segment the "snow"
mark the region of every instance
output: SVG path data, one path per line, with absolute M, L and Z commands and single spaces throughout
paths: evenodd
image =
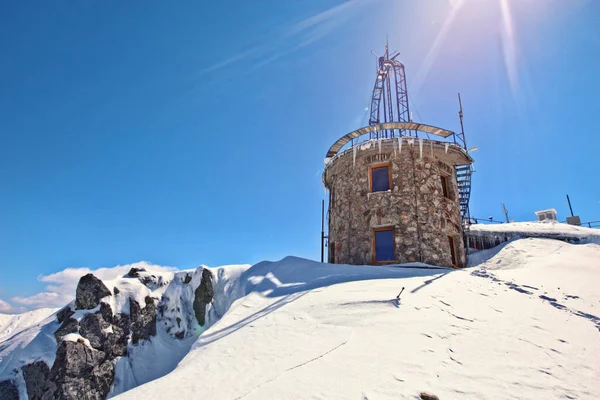
M 471 234 L 480 235 L 503 233 L 524 236 L 535 236 L 558 237 L 575 239 L 583 243 L 587 242 L 600 244 L 600 230 L 567 224 L 549 220 L 544 221 L 518 222 L 499 224 L 476 224 L 470 225 L 469 230 Z
M 184 357 L 201 334 L 227 312 L 232 302 L 245 294 L 239 284 L 240 276 L 251 266 L 247 265 L 231 265 L 214 268 L 201 266 L 194 270 L 182 271 L 170 276 L 166 275 L 170 282 L 168 286 L 160 287 L 151 294 L 156 297 L 160 292 L 162 315 L 158 315 L 157 330 L 157 335 L 148 341 L 142 341 L 136 345 L 130 344 L 128 348 L 128 357 L 122 357 L 117 361 L 115 383 L 111 395 L 116 395 L 170 373 Z M 201 328 L 196 321 L 193 306 L 195 288 L 199 286 L 204 268 L 209 269 L 213 274 L 213 290 L 219 295 L 208 308 L 207 315 L 207 324 Z M 182 339 L 176 339 L 174 335 L 178 332 L 185 332 L 186 336 Z M 185 279 L 189 274 L 191 281 L 186 284 Z M 123 287 L 123 282 L 119 282 L 119 290 Z
M 0 314 L 0 342 L 13 334 L 15 334 L 28 327 L 37 324 L 50 315 L 58 311 L 58 309 L 52 308 L 43 308 L 31 311 L 20 314 Z
M 145 295 L 161 299 L 156 337 L 128 347 L 129 356 L 117 359 L 115 382 L 110 395 L 123 399 L 203 398 L 212 399 L 314 398 L 319 399 L 384 399 L 415 398 L 424 390 L 441 398 L 522 399 L 595 398 L 600 392 L 600 291 L 596 290 L 600 277 L 600 245 L 592 243 L 574 244 L 551 239 L 529 238 L 516 240 L 470 255 L 470 267 L 462 270 L 446 269 L 419 263 L 388 266 L 356 266 L 327 264 L 291 257 L 275 262 L 197 269 L 172 273 L 141 272 L 141 277 L 152 278 L 143 285 L 138 278 L 122 277 L 104 283 L 112 292 L 116 286 L 120 293 L 103 299 L 117 312 L 128 312 L 129 295 L 144 305 Z M 0 341 L 0 378 L 8 375 L 19 365 L 41 359 L 52 365 L 56 344 L 53 334 L 59 325 L 53 311 L 44 319 Z M 215 299 L 206 312 L 207 324 L 202 328 L 195 322 L 192 305 L 195 292 L 205 269 L 212 271 Z M 592 230 L 567 225 L 535 222 L 495 225 L 509 232 L 559 232 L 590 239 Z M 180 331 L 186 332 L 182 340 L 173 338 Z M 74 317 L 80 318 L 89 311 L 78 311 Z M 81 339 L 75 333 L 66 340 Z M 400 301 L 395 297 L 404 288 Z M 22 390 L 23 379 L 16 376 Z
M 45 361 L 50 365 L 54 362 L 56 349 L 56 341 L 54 337 L 54 332 L 61 326 L 57 323 L 55 312 L 36 323 L 32 324 L 25 328 L 8 336 L 3 337 L 0 341 L 0 380 L 5 377 L 11 375 L 12 371 L 16 368 L 31 362 L 40 360 Z
M 221 399 L 306 398 L 341 399 L 356 398 L 383 399 L 414 398 L 423 390 L 443 398 L 519 399 L 594 398 L 600 391 L 600 321 L 597 317 L 600 295 L 593 285 L 600 279 L 600 246 L 594 244 L 576 245 L 554 240 L 536 238 L 519 240 L 477 254 L 479 265 L 463 270 L 445 270 L 323 264 L 291 257 L 275 262 L 262 262 L 250 268 L 238 277 L 239 287 L 245 286 L 246 295 L 237 299 L 222 318 L 199 336 L 186 356 L 170 374 L 120 395 L 119 399 L 160 399 L 166 397 Z M 395 297 L 402 287 L 406 288 L 399 302 Z
M 93 350 L 93 349 L 88 339 L 84 338 L 80 334 L 76 333 L 72 333 L 65 335 L 63 338 L 64 341 L 78 342 L 82 343 L 86 346 L 91 350 Z

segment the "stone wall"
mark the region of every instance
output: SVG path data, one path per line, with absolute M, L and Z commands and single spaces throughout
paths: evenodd
M 448 234 L 454 237 L 458 266 L 465 266 L 465 256 L 458 193 L 454 165 L 466 164 L 470 162 L 467 155 L 453 147 L 449 148 L 440 142 L 411 140 L 404 139 L 401 149 L 397 140 L 387 139 L 378 142 L 372 141 L 354 147 L 332 159 L 324 171 L 324 183 L 330 191 L 329 212 L 329 262 L 353 264 L 374 264 L 373 228 L 394 226 L 395 230 L 395 254 L 397 263 L 420 262 L 442 266 L 451 266 L 452 262 Z M 369 166 L 388 163 L 391 167 L 392 181 L 391 191 L 370 193 Z M 442 174 L 447 176 L 449 198 L 444 197 L 441 178 Z

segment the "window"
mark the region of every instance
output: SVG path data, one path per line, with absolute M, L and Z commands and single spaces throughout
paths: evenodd
M 374 262 L 387 262 L 396 260 L 395 259 L 394 228 L 378 228 L 374 230 Z
M 374 166 L 370 167 L 370 176 L 371 192 L 380 192 L 390 190 L 391 186 L 391 176 L 389 172 L 389 165 L 381 165 L 379 166 Z
M 456 254 L 454 237 L 450 235 L 448 235 L 448 238 L 451 255 L 452 265 L 453 267 L 457 267 L 457 263 Z
M 448 177 L 445 175 L 440 175 L 442 187 L 443 196 L 447 198 L 450 198 L 448 187 Z

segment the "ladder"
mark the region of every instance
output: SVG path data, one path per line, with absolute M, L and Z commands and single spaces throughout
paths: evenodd
M 471 191 L 471 178 L 473 171 L 471 164 L 466 164 L 464 165 L 459 165 L 455 167 L 458 189 L 460 209 L 463 225 L 469 225 L 469 202 Z M 467 153 L 468 151 L 463 123 L 463 114 L 461 98 L 459 92 L 458 97 L 460 109 L 459 110 L 459 115 L 461 127 L 461 132 L 454 135 L 454 142 L 464 148 Z
M 455 167 L 458 189 L 459 200 L 460 208 L 461 215 L 463 223 L 466 222 L 468 223 L 469 213 L 469 202 L 471 191 L 471 184 L 472 168 L 470 164 L 465 165 L 460 165 Z

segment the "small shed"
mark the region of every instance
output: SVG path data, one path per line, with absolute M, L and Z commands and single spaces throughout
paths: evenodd
M 535 211 L 535 213 L 538 219 L 538 221 L 551 220 L 557 221 L 557 212 L 556 210 L 552 208 L 552 209 L 541 210 L 539 211 Z

